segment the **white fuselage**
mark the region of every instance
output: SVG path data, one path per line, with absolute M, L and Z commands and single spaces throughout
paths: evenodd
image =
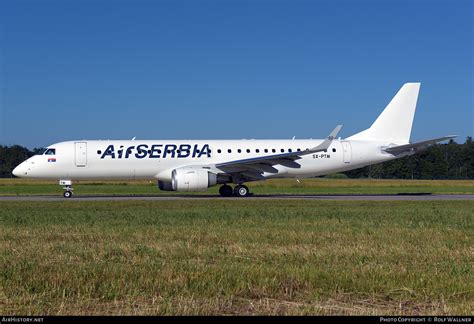
M 37 155 L 20 164 L 13 172 L 15 176 L 43 179 L 57 179 L 66 188 L 65 198 L 72 197 L 71 186 L 73 180 L 117 179 L 158 179 L 158 187 L 163 190 L 182 191 L 206 190 L 210 187 L 221 184 L 219 192 L 224 197 L 235 195 L 243 197 L 248 195 L 248 188 L 242 183 L 273 178 L 307 178 L 355 169 L 413 154 L 434 143 L 456 137 L 447 136 L 410 144 L 411 131 L 420 86 L 418 82 L 410 82 L 403 85 L 370 127 L 343 140 L 336 139 L 342 125 L 336 126 L 326 139 L 318 140 L 164 140 L 140 141 L 71 141 L 54 144 L 42 155 Z M 233 190 L 229 183 L 237 184 Z
M 54 149 L 54 154 L 33 156 L 18 166 L 14 171 L 15 176 L 40 179 L 92 180 L 97 179 L 155 179 L 163 181 L 170 181 L 173 170 L 182 167 L 197 166 L 210 166 L 209 170 L 216 173 L 221 172 L 211 165 L 225 162 L 306 150 L 319 144 L 324 140 L 154 140 L 143 141 L 139 140 L 89 141 L 84 140 L 57 143 L 48 147 Z M 380 149 L 394 143 L 375 141 L 334 140 L 326 151 L 302 156 L 297 162 L 302 167 L 294 168 L 276 165 L 277 173 L 263 173 L 264 178 L 303 178 L 317 176 L 359 168 L 368 165 L 394 159 L 393 155 L 384 152 Z

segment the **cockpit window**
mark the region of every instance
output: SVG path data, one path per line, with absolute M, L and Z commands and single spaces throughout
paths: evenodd
M 56 150 L 54 148 L 51 148 L 47 149 L 44 153 L 44 155 L 54 155 L 56 154 Z

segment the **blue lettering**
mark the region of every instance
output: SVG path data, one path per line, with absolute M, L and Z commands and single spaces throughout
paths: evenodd
M 119 160 L 121 157 L 122 159 L 123 149 L 123 145 L 121 145 L 119 150 L 117 151 L 118 155 Z
M 160 151 L 159 148 L 160 147 L 162 147 L 162 145 L 152 145 L 151 148 L 151 152 L 149 158 L 160 158 L 161 149 Z
M 101 157 L 101 159 L 103 159 L 107 156 L 109 156 L 113 159 L 115 159 L 114 145 L 109 145 Z
M 125 158 L 128 159 L 130 154 L 131 154 L 134 147 L 135 146 L 131 146 L 129 147 L 128 147 L 126 151 Z
M 196 157 L 197 154 L 199 154 L 198 145 L 199 144 L 195 144 L 194 147 L 192 155 L 193 158 Z
M 141 159 L 146 157 L 148 152 L 147 153 L 148 145 L 144 144 L 142 144 L 137 146 L 137 153 L 135 155 L 136 158 Z
M 203 155 L 205 155 L 210 158 L 210 152 L 209 145 L 207 144 L 205 144 L 199 153 L 198 158 L 199 158 Z
M 178 158 L 184 158 L 188 157 L 191 153 L 190 148 L 191 150 L 191 145 L 187 144 L 183 144 L 181 145 L 180 145 L 178 153 Z
M 175 156 L 175 152 L 177 148 L 177 146 L 173 144 L 167 144 L 164 149 L 163 158 L 166 158 L 168 154 L 171 154 L 171 157 L 174 158 Z
M 186 158 L 193 157 L 191 158 L 211 157 L 211 150 L 208 144 L 204 144 L 201 148 L 198 144 L 190 145 L 192 144 L 183 144 L 179 145 L 173 144 L 154 144 L 150 146 L 150 150 L 148 150 L 149 146 L 146 144 L 141 144 L 137 146 L 130 146 L 125 149 L 123 145 L 120 145 L 119 150 L 115 151 L 114 145 L 109 145 L 101 155 L 101 159 L 108 157 L 115 160 L 117 152 L 117 158 L 120 159 L 124 158 L 127 159 L 134 155 L 138 159 L 142 159 L 147 157 L 152 158 L 167 158 L 165 157 L 174 158 Z M 163 148 L 163 151 L 159 148 Z

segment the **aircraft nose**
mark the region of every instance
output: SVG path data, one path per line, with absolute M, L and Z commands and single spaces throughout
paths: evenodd
M 19 172 L 18 168 L 19 170 L 18 165 L 12 172 L 13 175 L 17 177 L 18 177 Z
M 12 171 L 12 174 L 17 177 L 20 177 L 25 174 L 24 169 L 24 165 L 23 163 L 19 165 Z

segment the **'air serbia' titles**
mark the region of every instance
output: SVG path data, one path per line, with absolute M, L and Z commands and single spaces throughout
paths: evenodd
M 179 145 L 171 144 L 155 144 L 151 145 L 143 144 L 138 144 L 140 145 L 125 147 L 121 144 L 116 151 L 114 145 L 109 145 L 104 152 L 98 151 L 97 152 L 101 157 L 101 159 L 109 158 L 114 159 L 127 159 L 131 157 L 134 157 L 138 159 L 149 158 L 199 158 L 203 156 L 210 158 L 211 156 L 211 151 L 208 144 L 201 145 L 197 144 L 192 145 L 190 144 L 183 144 Z

